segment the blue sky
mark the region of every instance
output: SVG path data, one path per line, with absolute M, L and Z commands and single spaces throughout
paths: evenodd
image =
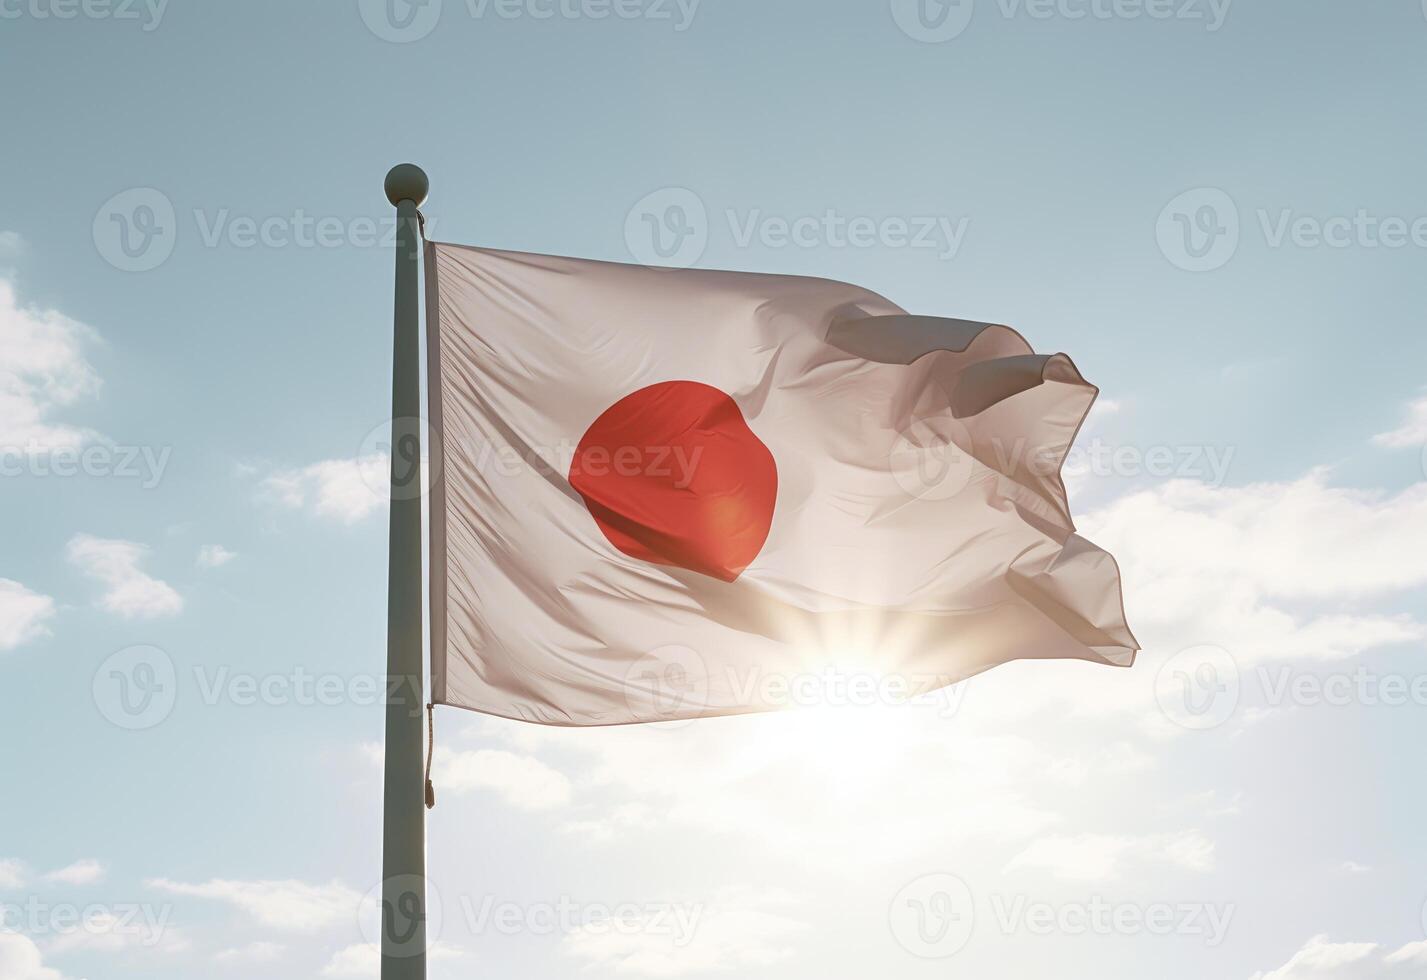
M 1426 736 L 1422 535 L 1427 534 L 1424 131 L 1427 19 L 1421 2 L 1110 0 L 819 3 L 812 0 L 448 0 L 418 8 L 352 2 L 205 4 L 0 0 L 0 453 L 0 709 L 10 736 L 0 799 L 0 978 L 371 976 L 360 901 L 378 878 L 381 711 L 370 690 L 384 658 L 385 540 L 378 446 L 389 403 L 391 266 L 382 175 L 408 158 L 431 174 L 430 232 L 440 240 L 630 261 L 650 258 L 644 215 L 689 233 L 684 260 L 705 267 L 822 275 L 870 286 L 911 311 L 1011 323 L 1042 350 L 1066 350 L 1103 393 L 1069 480 L 1083 532 L 1121 559 L 1130 620 L 1148 651 L 1133 671 L 1021 664 L 986 674 L 933 706 L 718 720 L 668 731 L 552 732 L 443 711 L 430 863 L 445 914 L 432 975 L 626 976 L 1020 975 L 1369 978 L 1419 975 L 1425 967 L 1426 807 L 1412 752 Z

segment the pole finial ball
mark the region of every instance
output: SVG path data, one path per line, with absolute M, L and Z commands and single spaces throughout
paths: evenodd
M 429 179 L 423 170 L 414 164 L 404 163 L 393 167 L 386 177 L 384 186 L 386 195 L 393 206 L 399 205 L 402 201 L 411 200 L 419 207 L 424 203 L 429 192 Z

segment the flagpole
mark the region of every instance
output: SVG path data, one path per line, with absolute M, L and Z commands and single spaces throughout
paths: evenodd
M 397 210 L 388 577 L 388 676 L 385 733 L 383 872 L 381 911 L 381 980 L 426 980 L 426 873 L 422 711 L 424 699 L 423 660 L 421 473 L 421 436 L 419 380 L 419 257 L 421 247 L 418 212 L 430 189 L 426 173 L 412 164 L 394 166 L 385 179 L 385 194 Z

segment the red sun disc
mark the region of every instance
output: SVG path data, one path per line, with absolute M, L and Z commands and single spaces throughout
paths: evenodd
M 777 493 L 777 468 L 771 453 L 750 429 L 734 399 L 716 387 L 689 381 L 672 381 L 645 387 L 619 400 L 593 422 L 580 441 L 571 465 L 570 484 L 580 494 L 605 537 L 621 552 L 646 561 L 685 568 L 731 582 L 752 562 L 768 539 Z

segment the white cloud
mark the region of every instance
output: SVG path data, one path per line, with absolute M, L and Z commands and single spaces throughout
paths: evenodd
M 53 883 L 79 886 L 93 884 L 102 880 L 105 875 L 105 868 L 101 863 L 95 860 L 87 859 L 78 861 L 66 867 L 47 873 L 44 877 L 45 881 Z
M 1387 448 L 1413 448 L 1427 446 L 1427 395 L 1423 395 L 1408 403 L 1404 419 L 1397 428 L 1374 436 L 1372 440 L 1375 445 Z
M 67 558 L 87 575 L 107 587 L 100 601 L 101 608 L 127 619 L 153 618 L 177 614 L 183 607 L 183 599 L 171 586 L 148 575 L 138 567 L 149 550 L 139 543 L 78 534 L 67 545 Z
M 347 978 L 377 978 L 380 973 L 381 956 L 379 948 L 371 943 L 351 946 L 337 952 L 322 970 L 321 975 L 326 977 Z
M 1395 965 L 1400 964 L 1410 964 L 1416 966 L 1427 966 L 1427 940 L 1407 944 L 1385 957 L 1384 962 Z
M 384 508 L 387 502 L 385 496 L 378 489 L 386 486 L 389 480 L 389 458 L 384 454 L 371 454 L 350 459 L 326 460 L 295 469 L 282 470 L 268 476 L 262 483 L 262 496 L 291 509 L 306 509 L 321 517 L 333 519 L 349 525 L 357 523 Z
M 7 980 L 62 980 L 62 976 L 58 971 L 44 967 L 40 950 L 30 939 L 17 933 L 0 931 L 0 978 Z
M 640 920 L 621 920 L 616 927 L 608 922 L 590 922 L 564 937 L 561 948 L 565 955 L 583 962 L 582 966 L 618 975 L 663 978 L 716 971 L 735 971 L 767 968 L 793 956 L 792 941 L 809 927 L 789 913 L 795 903 L 785 893 L 732 889 L 721 891 L 707 907 L 699 905 L 680 906 L 677 915 L 663 913 Z
M 201 546 L 196 561 L 198 567 L 207 569 L 218 568 L 230 562 L 236 557 L 235 553 L 220 545 L 214 544 Z
M 220 951 L 214 955 L 214 960 L 221 963 L 266 963 L 275 961 L 286 951 L 286 947 L 280 944 L 263 941 L 259 941 L 243 946 Z
M 80 446 L 95 435 L 91 432 L 51 420 L 55 411 L 96 393 L 100 385 L 98 376 L 85 357 L 85 348 L 97 339 L 91 329 L 57 312 L 19 306 L 12 281 L 0 277 L 0 448 L 32 454 Z
M 461 751 L 437 750 L 433 767 L 433 780 L 440 789 L 460 793 L 481 789 L 494 791 L 511 805 L 520 809 L 541 810 L 566 806 L 570 801 L 572 789 L 569 779 L 563 774 L 535 758 L 498 750 Z
M 1331 942 L 1327 936 L 1320 935 L 1313 938 L 1286 963 L 1275 971 L 1255 973 L 1252 980 L 1378 980 L 1382 978 L 1406 978 L 1422 976 L 1421 968 L 1427 965 L 1427 942 L 1411 943 L 1391 953 L 1384 953 L 1380 944 L 1361 942 Z
M 1427 482 L 1393 495 L 1327 486 L 1326 473 L 1319 471 L 1293 482 L 1220 489 L 1188 481 L 1175 481 L 1121 498 L 1081 522 L 1085 535 L 1115 554 L 1123 575 L 1129 619 L 1148 648 L 1168 652 L 1207 642 L 1226 648 L 1242 665 L 1274 659 L 1340 660 L 1381 646 L 1421 639 L 1427 632 L 1422 624 L 1406 616 L 1381 614 L 1368 603 L 1427 583 L 1427 551 L 1405 543 L 1427 539 Z
M 560 806 L 561 829 L 587 841 L 689 828 L 817 867 L 874 867 L 912 858 L 942 843 L 1024 840 L 1051 827 L 1059 818 L 1051 806 L 1065 795 L 1045 774 L 1059 760 L 1036 739 L 978 733 L 927 705 L 884 708 L 808 710 L 707 721 L 669 731 L 663 726 L 631 726 L 603 729 L 562 729 L 489 722 L 474 726 L 478 734 L 506 740 L 517 750 L 574 774 L 571 801 Z M 1111 761 L 1097 756 L 1087 763 L 1102 781 Z M 869 838 L 868 826 L 881 828 Z
M 322 885 L 312 885 L 297 881 L 248 881 L 214 880 L 201 884 L 191 884 L 158 879 L 149 882 L 150 887 L 178 895 L 204 898 L 228 903 L 265 926 L 289 932 L 310 933 L 335 924 L 355 920 L 362 896 L 339 882 Z
M 55 603 L 52 598 L 32 591 L 16 581 L 0 578 L 0 651 L 9 650 L 38 637 L 48 635 L 49 631 L 46 625 L 55 613 Z
M 27 879 L 24 867 L 18 860 L 10 859 L 0 859 L 0 890 L 23 888 Z
M 79 952 L 114 953 L 135 950 L 155 951 L 169 954 L 187 951 L 190 947 L 189 941 L 169 924 L 170 909 L 144 908 L 142 916 L 138 918 L 95 909 L 84 909 L 82 923 L 60 932 L 47 942 L 45 949 L 48 954 L 62 955 Z
M 1104 881 L 1116 878 L 1131 864 L 1141 867 L 1160 865 L 1196 873 L 1208 871 L 1213 867 L 1214 844 L 1201 834 L 1192 832 L 1140 836 L 1095 834 L 1039 837 L 1008 862 L 1007 871 L 1026 868 L 1045 870 L 1064 879 L 1087 881 Z

